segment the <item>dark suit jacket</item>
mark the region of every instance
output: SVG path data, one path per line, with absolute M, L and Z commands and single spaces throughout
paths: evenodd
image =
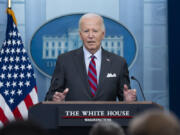
M 46 100 L 52 100 L 52 97 L 56 90 L 57 91 L 62 92 L 65 88 L 69 88 L 69 91 L 65 99 L 67 101 L 115 101 L 118 96 L 119 100 L 123 100 L 123 85 L 125 84 L 130 85 L 129 77 L 129 73 L 127 64 L 124 58 L 106 51 L 102 48 L 102 57 L 100 74 L 98 87 L 96 93 L 95 97 L 92 97 L 92 95 L 90 91 L 88 80 L 88 76 L 86 70 L 84 58 L 83 48 L 82 47 L 78 49 L 61 55 L 60 55 L 57 60 L 55 69 L 52 77 L 51 84 L 51 85 L 47 94 L 46 95 Z

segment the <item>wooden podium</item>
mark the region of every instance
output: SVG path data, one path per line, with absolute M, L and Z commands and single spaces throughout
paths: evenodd
M 69 101 L 67 102 L 63 102 L 59 103 L 55 102 L 42 102 L 36 105 L 29 109 L 28 119 L 33 121 L 37 123 L 46 129 L 65 129 L 66 131 L 70 131 L 67 129 L 74 129 L 78 130 L 73 133 L 78 132 L 79 132 L 83 130 L 89 130 L 92 125 L 96 122 L 103 121 L 113 121 L 111 120 L 118 122 L 121 126 L 126 127 L 127 127 L 130 120 L 138 114 L 148 109 L 156 108 L 156 109 L 160 108 L 161 109 L 163 108 L 159 105 L 155 103 L 151 102 L 109 102 L 105 101 L 102 102 L 98 101 L 92 102 L 82 101 L 84 102 L 76 101 Z M 81 133 L 76 133 L 79 134 Z

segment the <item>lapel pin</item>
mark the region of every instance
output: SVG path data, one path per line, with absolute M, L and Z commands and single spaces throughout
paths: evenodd
M 109 62 L 110 60 L 111 59 L 107 59 L 105 60 Z

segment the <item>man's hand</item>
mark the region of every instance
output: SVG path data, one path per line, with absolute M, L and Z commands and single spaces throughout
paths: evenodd
M 54 96 L 53 94 L 53 99 L 51 100 L 58 102 L 64 101 L 65 98 L 67 93 L 69 92 L 69 89 L 67 88 L 62 92 L 55 92 Z
M 123 91 L 124 93 L 124 101 L 129 101 L 127 102 L 134 101 L 136 100 L 136 89 L 128 89 L 128 87 L 125 83 Z

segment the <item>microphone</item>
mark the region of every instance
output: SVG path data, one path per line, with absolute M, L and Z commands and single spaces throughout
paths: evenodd
M 145 101 L 146 101 L 142 88 L 140 82 L 133 76 L 131 76 L 131 79 L 136 81 L 138 83 L 142 96 L 144 100 Z

